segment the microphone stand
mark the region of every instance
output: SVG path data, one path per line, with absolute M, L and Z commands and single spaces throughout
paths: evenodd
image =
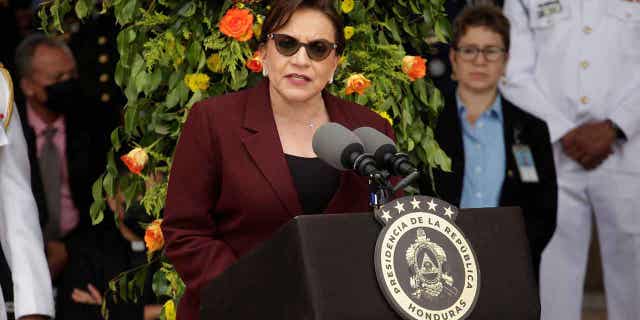
M 394 193 L 390 191 L 394 188 L 389 182 L 390 175 L 388 171 L 377 171 L 370 174 L 368 182 L 369 184 L 370 206 L 377 209 L 383 205 L 387 202 L 390 194 Z
M 394 187 L 393 188 L 391 192 L 392 195 L 396 193 L 398 191 L 404 188 L 414 182 L 420 176 L 420 172 L 416 169 L 415 171 L 405 177 Z
M 389 197 L 412 183 L 419 178 L 420 174 L 419 170 L 416 170 L 405 177 L 394 186 L 390 184 L 389 180 L 390 174 L 387 170 L 383 171 L 377 171 L 369 175 L 370 205 L 375 209 L 376 209 L 388 202 Z

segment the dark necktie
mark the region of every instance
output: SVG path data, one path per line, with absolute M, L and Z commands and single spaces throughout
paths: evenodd
M 39 159 L 39 164 L 45 195 L 48 214 L 48 221 L 46 226 L 44 235 L 46 240 L 56 240 L 60 238 L 61 234 L 60 226 L 61 196 L 61 167 L 60 154 L 53 141 L 57 129 L 50 126 L 45 129 L 44 136 L 45 141 Z

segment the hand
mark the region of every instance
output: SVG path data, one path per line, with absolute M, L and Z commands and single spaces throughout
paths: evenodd
M 83 290 L 75 288 L 74 289 L 71 297 L 74 302 L 83 304 L 98 305 L 102 305 L 102 295 L 92 284 L 88 284 L 87 287 L 88 291 Z
M 47 260 L 50 272 L 52 279 L 56 279 L 60 275 L 64 269 L 68 261 L 68 255 L 65 244 L 60 241 L 48 241 L 46 244 L 46 248 Z
M 156 304 L 152 305 L 145 305 L 144 308 L 144 320 L 153 320 L 160 319 L 160 317 L 162 309 L 162 305 Z
M 615 130 L 609 121 L 599 121 L 584 124 L 572 130 L 564 136 L 561 140 L 565 153 L 570 157 L 581 164 L 587 170 L 591 170 L 598 167 L 613 151 L 612 147 L 616 139 L 616 134 Z
M 125 198 L 124 195 L 121 191 L 118 191 L 114 197 L 107 197 L 107 203 L 109 207 L 117 216 L 120 222 L 124 217 Z

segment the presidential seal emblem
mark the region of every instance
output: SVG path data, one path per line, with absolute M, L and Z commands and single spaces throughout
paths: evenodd
M 467 318 L 473 310 L 479 294 L 480 284 L 480 272 L 474 251 L 462 232 L 454 223 L 458 213 L 458 208 L 439 199 L 425 196 L 413 196 L 394 200 L 375 210 L 375 217 L 383 226 L 376 244 L 374 263 L 379 285 L 385 297 L 395 311 L 406 320 L 462 320 Z

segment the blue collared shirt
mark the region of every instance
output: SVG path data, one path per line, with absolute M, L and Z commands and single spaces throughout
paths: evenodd
M 466 119 L 467 111 L 458 95 L 456 95 L 458 114 L 462 128 L 461 132 L 463 140 L 465 159 L 463 185 L 460 208 L 495 207 L 499 205 L 500 194 L 505 175 L 506 160 L 503 127 L 502 101 L 499 94 L 492 105 L 480 115 L 473 126 Z

